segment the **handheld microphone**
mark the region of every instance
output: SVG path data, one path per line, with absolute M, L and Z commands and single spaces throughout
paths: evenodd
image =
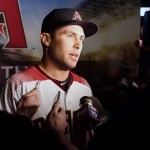
M 80 109 L 78 109 L 75 113 L 75 117 L 77 129 L 84 129 L 88 130 L 93 129 L 98 125 L 100 125 L 103 121 L 104 123 L 104 111 L 102 107 L 102 106 L 99 101 L 96 97 L 91 97 L 85 96 L 80 99 Z
M 143 33 L 142 33 L 143 47 L 145 47 L 150 48 L 150 11 L 146 11 L 143 18 Z

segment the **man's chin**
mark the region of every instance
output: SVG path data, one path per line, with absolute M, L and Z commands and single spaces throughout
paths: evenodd
M 74 69 L 76 67 L 77 63 L 67 63 L 64 67 L 64 69 L 65 71 Z
M 67 66 L 69 67 L 65 70 L 71 70 L 75 68 L 76 66 L 77 65 L 73 66 Z

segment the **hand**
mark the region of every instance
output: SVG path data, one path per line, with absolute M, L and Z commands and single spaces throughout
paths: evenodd
M 65 109 L 61 108 L 60 104 L 61 103 L 57 100 L 54 104 L 51 111 L 49 113 L 46 119 L 47 124 L 49 128 L 51 128 L 55 131 L 65 133 L 65 130 L 67 126 L 67 118 L 66 114 Z
M 78 148 L 70 142 L 64 133 L 65 133 L 65 130 L 67 126 L 67 116 L 65 110 L 66 109 L 61 108 L 59 100 L 57 100 L 54 104 L 51 111 L 49 113 L 46 119 L 46 121 L 48 129 L 49 129 L 54 132 L 56 137 L 58 141 L 59 142 L 57 143 L 62 145 L 62 149 L 71 150 L 78 150 Z
M 18 101 L 17 106 L 17 114 L 26 116 L 31 119 L 33 115 L 34 115 L 38 108 L 39 108 L 40 104 L 38 93 L 38 89 L 36 88 L 35 88 L 28 93 L 22 96 L 22 98 Z
M 135 42 L 135 46 L 139 48 L 143 48 L 142 49 L 150 51 L 150 48 L 148 47 L 143 46 L 143 41 L 141 40 L 136 40 Z

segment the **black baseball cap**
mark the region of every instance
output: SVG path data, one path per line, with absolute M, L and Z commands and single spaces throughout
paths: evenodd
M 55 9 L 50 12 L 44 19 L 42 24 L 41 33 L 47 33 L 51 31 L 55 30 L 60 27 L 71 25 L 78 25 L 82 27 L 84 31 L 85 37 L 88 37 L 94 34 L 98 31 L 98 27 L 95 23 L 87 21 L 82 20 L 81 16 L 80 15 L 75 9 L 67 8 L 62 8 L 58 9 Z

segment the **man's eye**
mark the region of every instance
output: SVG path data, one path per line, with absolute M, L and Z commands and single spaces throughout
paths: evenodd
M 85 41 L 83 40 L 86 38 L 82 37 L 80 39 L 81 41 Z
M 70 37 L 73 37 L 73 34 L 69 34 L 66 36 Z

